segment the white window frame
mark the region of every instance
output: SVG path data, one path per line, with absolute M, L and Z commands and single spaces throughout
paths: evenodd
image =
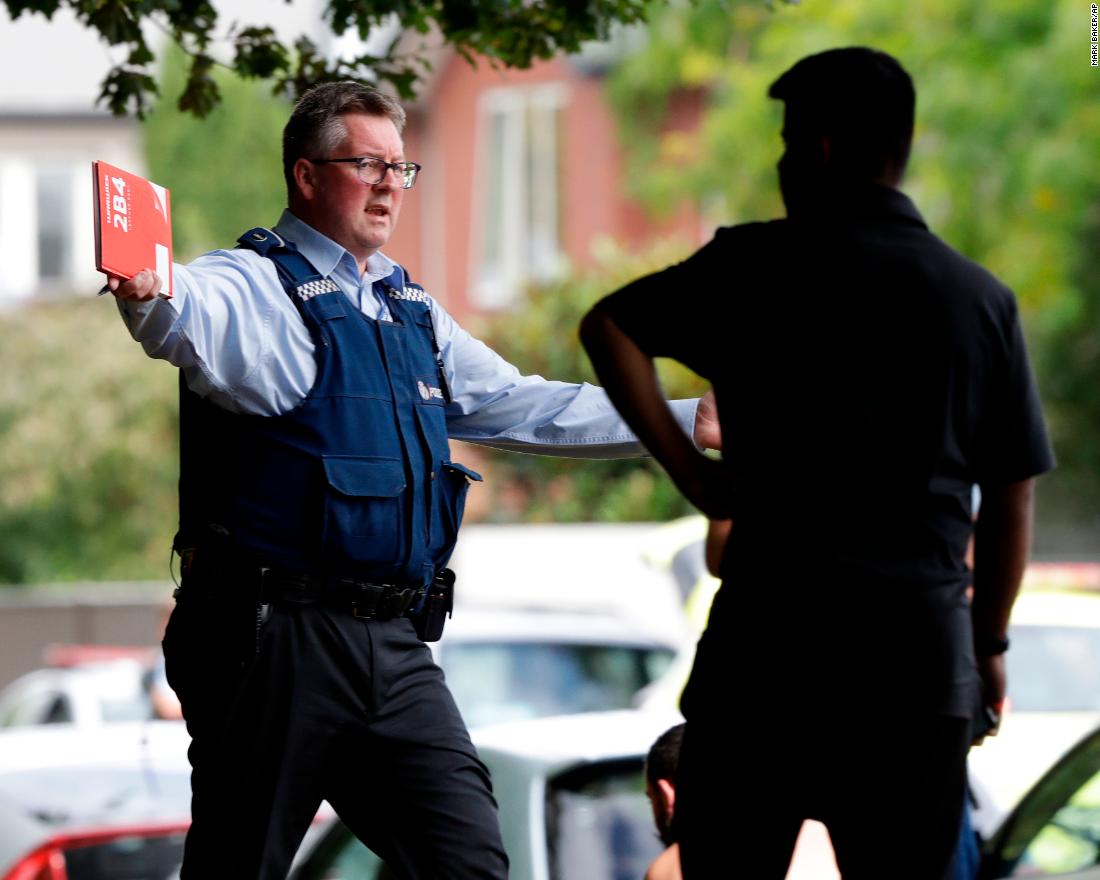
M 568 90 L 560 83 L 532 86 L 495 88 L 479 96 L 476 147 L 475 197 L 473 211 L 471 302 L 479 308 L 498 309 L 514 303 L 526 283 L 550 280 L 560 275 L 565 263 L 561 242 L 562 160 L 562 112 L 568 101 Z M 494 156 L 494 125 L 501 124 L 500 156 Z M 532 128 L 550 129 L 549 137 L 532 137 Z M 497 206 L 492 203 L 495 195 L 501 200 Z

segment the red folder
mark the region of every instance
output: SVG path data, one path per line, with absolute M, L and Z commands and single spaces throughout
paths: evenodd
M 135 174 L 127 172 L 101 161 L 93 161 L 96 266 L 99 271 L 129 280 L 145 268 L 154 269 L 162 281 L 160 296 L 167 299 L 172 297 L 172 246 L 170 200 L 169 190 Z

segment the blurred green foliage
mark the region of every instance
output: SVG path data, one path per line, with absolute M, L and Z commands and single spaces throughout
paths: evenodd
M 242 80 L 228 71 L 216 70 L 211 73 L 222 94 L 222 102 L 202 121 L 176 108 L 171 100 L 160 100 L 143 125 L 144 145 L 151 179 L 170 183 L 173 215 L 173 242 L 177 261 L 185 262 L 214 247 L 233 247 L 239 234 L 257 225 L 274 225 L 287 201 L 281 161 L 281 133 L 290 110 L 289 102 L 273 96 L 262 83 Z M 162 79 L 166 94 L 173 94 L 186 77 L 186 59 L 177 48 L 165 53 Z
M 491 478 L 487 483 L 491 521 L 631 521 L 662 520 L 694 511 L 659 467 L 650 459 L 583 460 L 556 458 L 491 450 L 488 454 Z M 472 327 L 478 336 L 524 372 L 564 381 L 596 383 L 594 372 L 579 342 L 577 330 L 581 317 L 599 298 L 645 273 L 657 270 L 686 255 L 688 243 L 665 242 L 643 256 L 628 254 L 605 242 L 597 248 L 598 264 L 595 269 L 575 274 L 556 283 L 532 287 L 517 308 L 497 314 Z M 696 398 L 710 386 L 675 362 L 661 361 L 657 364 L 667 398 Z
M 0 345 L 4 368 L 0 373 L 0 583 L 32 583 L 69 580 L 121 580 L 167 577 L 168 547 L 176 526 L 175 495 L 178 426 L 175 371 L 162 364 L 153 364 L 130 338 L 118 316 L 113 297 L 93 299 L 81 298 L 33 304 L 0 313 Z
M 112 298 L 40 302 L 0 315 L 0 346 L 4 367 L 0 381 L 0 584 L 87 579 L 142 579 L 166 577 L 170 541 L 176 527 L 177 433 L 176 372 L 164 364 L 152 364 L 125 331 Z M 278 144 L 289 106 L 255 82 L 245 82 L 225 72 L 216 74 L 225 100 L 201 122 L 162 101 L 145 123 L 144 134 L 150 177 L 171 183 L 175 253 L 182 262 L 214 246 L 232 246 L 239 234 L 257 223 L 275 223 L 286 200 Z M 179 51 L 166 55 L 163 80 L 182 87 L 187 64 Z
M 898 57 L 914 77 L 918 95 L 914 155 L 904 189 L 914 198 L 934 231 L 963 253 L 986 266 L 1018 293 L 1061 466 L 1057 474 L 1043 480 L 1044 516 L 1100 522 L 1100 274 L 1096 270 L 1100 225 L 1100 110 L 1096 70 L 1089 66 L 1088 7 L 1074 0 L 929 0 L 916 4 L 902 0 L 811 2 L 767 8 L 746 0 L 700 0 L 695 4 L 655 4 L 647 46 L 613 71 L 607 85 L 628 148 L 628 181 L 634 195 L 655 210 L 670 210 L 686 198 L 707 206 L 718 224 L 782 215 L 774 165 L 781 152 L 782 105 L 765 97 L 770 83 L 801 57 L 827 48 L 858 44 L 875 46 Z M 665 110 L 684 91 L 703 90 L 710 102 L 698 132 L 661 131 Z

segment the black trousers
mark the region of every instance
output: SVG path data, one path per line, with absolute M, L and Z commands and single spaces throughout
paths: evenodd
M 322 800 L 327 799 L 350 829 L 402 878 L 506 878 L 507 868 L 488 772 L 479 759 L 441 673 L 408 620 L 363 621 L 345 611 L 318 605 L 278 604 L 260 627 L 254 602 L 232 602 L 233 584 L 204 585 L 196 590 L 186 580 L 165 632 L 164 645 L 168 679 L 180 698 L 192 743 L 192 824 L 186 844 L 182 880 L 284 878 L 298 846 Z
M 803 820 L 818 819 L 827 826 L 844 880 L 942 880 L 950 877 L 966 790 L 965 761 L 970 739 L 970 721 L 946 716 L 862 715 L 831 711 L 821 703 L 812 715 L 777 710 L 755 714 L 753 705 L 721 719 L 704 711 L 688 719 L 678 771 L 675 819 L 685 880 L 725 878 L 784 880 Z

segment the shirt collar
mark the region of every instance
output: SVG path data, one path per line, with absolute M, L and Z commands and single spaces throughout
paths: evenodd
M 838 218 L 843 217 L 868 217 L 897 220 L 927 229 L 927 225 L 913 202 L 901 191 L 891 187 L 874 184 L 848 187 L 832 192 L 823 192 L 821 196 L 799 213 L 814 217 Z
M 885 215 L 926 228 L 927 224 L 911 199 L 899 190 L 891 187 L 874 185 L 868 188 L 857 202 L 862 210 L 857 209 L 854 213 L 868 213 L 876 215 Z
M 343 260 L 350 267 L 356 267 L 352 274 L 357 274 L 357 265 L 353 256 L 343 247 L 295 216 L 290 210 L 286 209 L 282 214 L 274 231 L 295 245 L 302 254 L 323 277 L 333 276 Z M 397 264 L 379 251 L 369 257 L 362 282 L 369 283 L 385 278 L 392 274 Z

